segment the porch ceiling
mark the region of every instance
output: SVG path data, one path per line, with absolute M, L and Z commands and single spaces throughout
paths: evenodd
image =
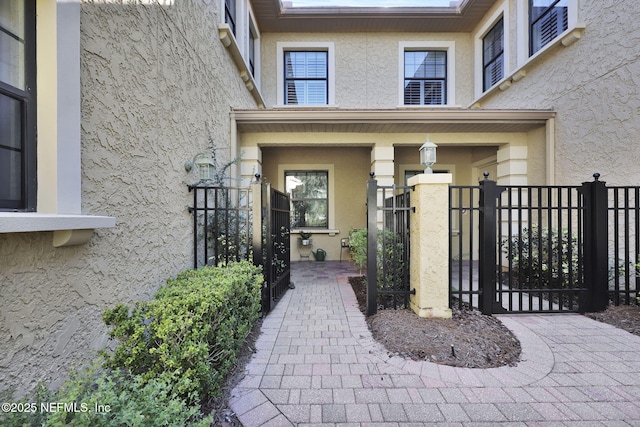
M 497 0 L 461 0 L 458 6 L 448 7 L 314 7 L 297 8 L 285 7 L 282 0 L 250 0 L 261 32 L 437 32 L 471 32 Z
M 508 133 L 527 132 L 545 125 L 547 120 L 555 117 L 555 112 L 546 110 L 434 110 L 427 111 L 393 110 L 347 111 L 343 110 L 270 110 L 237 110 L 232 113 L 240 133 L 305 132 L 401 133 L 450 133 L 483 132 Z

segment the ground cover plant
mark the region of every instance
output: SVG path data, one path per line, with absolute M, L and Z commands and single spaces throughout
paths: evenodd
M 91 368 L 74 375 L 56 391 L 49 391 L 42 385 L 33 395 L 16 404 L 16 411 L 2 414 L 0 418 L 0 425 L 7 426 L 163 426 L 209 426 L 213 421 L 213 417 L 203 415 L 210 412 L 212 403 L 219 396 L 225 377 L 234 365 L 239 351 L 260 314 L 260 291 L 263 279 L 259 269 L 246 261 L 221 267 L 205 267 L 198 270 L 189 270 L 168 281 L 156 294 L 153 300 L 137 303 L 132 307 L 120 304 L 104 313 L 104 322 L 112 328 L 109 335 L 117 342 L 113 351 L 105 351 Z M 46 402 L 61 402 L 70 406 L 47 411 Z

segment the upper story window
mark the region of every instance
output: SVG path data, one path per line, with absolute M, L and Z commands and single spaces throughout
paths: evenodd
M 255 71 L 256 65 L 256 57 L 255 53 L 256 37 L 253 30 L 252 26 L 250 26 L 249 31 L 248 49 L 249 63 L 249 69 L 251 73 L 254 78 L 256 75 Z
M 225 21 L 229 26 L 233 34 L 236 35 L 236 0 L 225 0 Z
M 328 104 L 328 55 L 327 51 L 284 51 L 284 88 L 285 92 L 284 96 L 285 104 L 290 105 L 324 105 Z
M 529 54 L 533 55 L 563 32 L 568 29 L 569 13 L 569 0 L 529 0 L 529 37 L 530 45 Z
M 501 18 L 489 31 L 482 40 L 483 58 L 483 91 L 487 90 L 502 79 L 504 76 L 504 20 Z
M 428 51 L 404 51 L 404 105 L 445 105 L 447 102 L 447 51 L 430 50 Z
M 0 4 L 0 209 L 9 210 L 35 211 L 36 205 L 37 178 L 36 163 L 36 102 L 35 67 L 36 61 L 35 38 L 35 0 L 3 0 Z

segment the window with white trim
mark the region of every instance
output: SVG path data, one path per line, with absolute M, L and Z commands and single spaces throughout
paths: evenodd
M 328 104 L 328 55 L 327 51 L 284 51 L 284 91 L 285 89 L 284 99 L 286 105 L 324 105 Z
M 0 210 L 35 211 L 37 195 L 36 146 L 36 66 L 35 29 L 36 21 L 35 0 L 3 0 L 0 4 Z
M 295 229 L 310 228 L 328 228 L 329 194 L 329 185 L 328 178 L 329 172 L 326 170 L 305 170 L 301 171 L 285 171 L 285 190 L 290 197 L 291 203 L 291 227 Z
M 533 55 L 563 32 L 568 29 L 569 15 L 569 0 L 529 0 L 529 55 Z
M 455 41 L 400 41 L 398 53 L 398 106 L 432 106 L 455 105 Z
M 276 63 L 277 86 L 276 91 L 276 105 L 281 106 L 312 105 L 317 107 L 328 106 L 333 106 L 335 102 L 335 46 L 333 42 L 277 42 Z
M 502 79 L 504 76 L 504 20 L 502 17 L 482 39 L 483 65 L 483 91 L 487 90 Z
M 225 0 L 225 21 L 229 26 L 233 34 L 236 35 L 236 0 Z
M 404 105 L 443 105 L 447 104 L 447 51 L 427 50 L 414 51 L 404 51 Z

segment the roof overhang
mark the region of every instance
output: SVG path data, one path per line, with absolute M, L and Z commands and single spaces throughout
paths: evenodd
M 365 110 L 272 109 L 268 110 L 236 110 L 231 113 L 240 133 L 286 132 L 290 133 L 321 132 L 395 133 L 450 133 L 483 132 L 512 133 L 527 132 L 545 126 L 548 120 L 555 117 L 555 112 L 548 110 L 483 110 L 461 109 L 423 110 Z
M 261 32 L 332 32 L 468 32 L 472 31 L 497 0 L 461 0 L 457 6 L 447 7 L 311 7 L 298 8 L 285 7 L 281 0 L 251 0 L 252 7 Z

